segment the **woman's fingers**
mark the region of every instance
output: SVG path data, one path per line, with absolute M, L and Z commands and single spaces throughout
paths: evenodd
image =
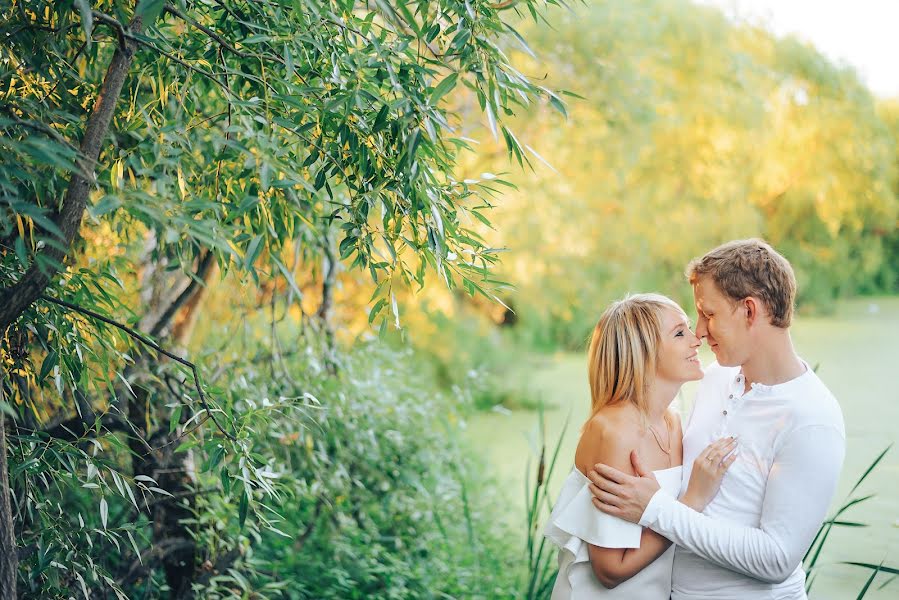
M 716 444 L 716 448 L 712 450 L 709 456 L 712 458 L 711 463 L 716 466 L 728 455 L 736 448 L 736 439 L 732 437 L 730 438 L 725 438 Z
M 738 456 L 738 452 L 734 451 L 720 463 L 719 470 L 722 472 L 726 471 L 734 462 Z
M 730 453 L 736 447 L 736 438 L 731 436 L 719 439 L 709 444 L 696 458 L 694 465 L 699 465 L 700 468 L 713 470 L 717 469 L 722 459 Z

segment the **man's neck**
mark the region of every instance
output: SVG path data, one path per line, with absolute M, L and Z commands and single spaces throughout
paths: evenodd
M 781 384 L 801 376 L 806 371 L 806 366 L 799 358 L 794 349 L 788 329 L 776 329 L 769 332 L 762 341 L 754 344 L 753 352 L 750 358 L 741 366 L 745 380 L 745 391 L 749 391 L 753 383 L 759 383 L 765 385 L 774 385 Z

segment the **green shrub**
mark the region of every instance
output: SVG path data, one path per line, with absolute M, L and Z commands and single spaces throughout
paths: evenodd
M 246 552 L 237 568 L 253 590 L 267 589 L 290 598 L 343 599 L 361 598 L 506 597 L 513 595 L 515 570 L 510 565 L 512 554 L 496 515 L 504 509 L 489 493 L 483 476 L 460 438 L 460 405 L 470 401 L 460 387 L 454 396 L 440 393 L 415 366 L 420 359 L 411 350 L 395 351 L 371 343 L 340 359 L 337 378 L 317 371 L 309 364 L 293 363 L 302 391 L 283 380 L 272 385 L 285 396 L 311 395 L 321 400 L 321 407 L 310 414 L 310 422 L 298 428 L 287 419 L 269 419 L 253 433 L 253 453 L 275 457 L 278 498 L 254 507 L 257 518 L 275 518 L 269 530 L 251 517 L 242 535 L 232 507 L 214 497 L 204 499 L 200 514 L 218 514 L 231 532 L 226 538 L 245 537 Z M 211 580 L 203 597 L 223 597 L 227 588 L 242 584 L 233 575 Z

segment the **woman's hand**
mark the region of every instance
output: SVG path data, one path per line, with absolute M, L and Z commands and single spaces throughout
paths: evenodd
M 687 490 L 681 498 L 681 502 L 700 512 L 708 505 L 717 493 L 725 473 L 737 456 L 736 449 L 737 442 L 735 437 L 725 437 L 712 443 L 698 455 L 694 462 Z

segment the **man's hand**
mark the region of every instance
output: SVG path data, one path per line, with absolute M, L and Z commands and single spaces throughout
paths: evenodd
M 587 475 L 592 482 L 589 487 L 594 497 L 592 502 L 600 511 L 633 523 L 638 523 L 651 499 L 661 487 L 650 470 L 644 469 L 636 451 L 631 451 L 631 461 L 637 476 L 631 476 L 604 464 L 596 464 Z

